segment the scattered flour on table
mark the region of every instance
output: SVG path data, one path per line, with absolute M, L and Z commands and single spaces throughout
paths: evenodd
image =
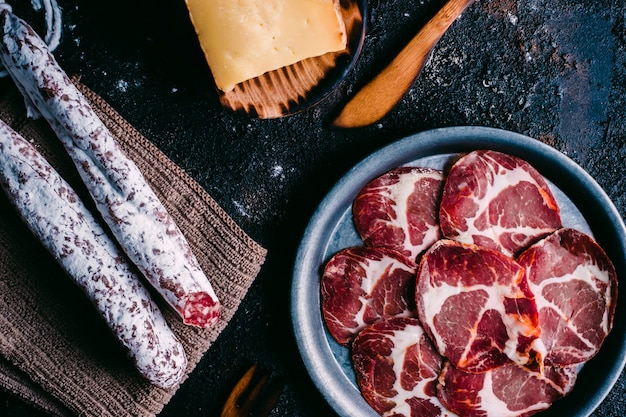
M 271 177 L 276 179 L 285 180 L 285 176 L 283 167 L 279 165 L 276 165 L 271 168 Z
M 118 80 L 116 86 L 119 91 L 123 92 L 127 92 L 128 88 L 128 82 L 124 80 Z
M 233 199 L 233 204 L 237 210 L 242 216 L 247 217 L 251 217 L 251 215 L 248 211 L 245 205 L 238 201 L 234 200 Z

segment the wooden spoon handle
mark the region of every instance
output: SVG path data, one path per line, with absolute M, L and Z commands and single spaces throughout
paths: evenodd
M 358 92 L 345 106 L 339 115 L 332 123 L 334 127 L 347 128 L 366 126 L 381 119 L 396 105 L 409 89 L 424 66 L 429 54 L 437 42 L 456 19 L 475 0 L 449 0 L 384 69 Z

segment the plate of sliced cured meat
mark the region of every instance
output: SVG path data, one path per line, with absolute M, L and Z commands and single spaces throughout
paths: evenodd
M 626 225 L 608 196 L 589 174 L 565 155 L 535 139 L 509 131 L 479 127 L 455 127 L 428 131 L 399 140 L 366 158 L 343 177 L 321 203 L 306 229 L 295 261 L 291 297 L 294 330 L 300 352 L 314 382 L 337 414 L 348 417 L 405 416 L 590 416 L 613 387 L 626 363 L 626 325 L 618 300 L 618 283 L 626 270 Z

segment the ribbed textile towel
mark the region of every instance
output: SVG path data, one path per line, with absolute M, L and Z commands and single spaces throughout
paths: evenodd
M 38 407 L 58 416 L 130 417 L 157 415 L 177 390 L 164 390 L 151 385 L 141 377 L 89 302 L 32 235 L 15 212 L 4 193 L 0 191 L 0 385 Z M 154 296 L 170 325 L 183 344 L 189 361 L 187 375 L 191 372 L 232 317 L 265 261 L 266 250 L 246 234 L 198 184 L 135 129 L 101 98 L 76 79 L 76 85 L 92 104 L 93 108 L 117 139 L 130 158 L 134 160 L 187 238 L 204 271 L 209 278 L 223 306 L 221 321 L 212 329 L 198 329 L 184 325 L 175 313 L 158 297 Z M 43 119 L 34 121 L 27 118 L 23 98 L 9 80 L 0 80 L 0 117 L 28 140 L 32 141 L 81 196 L 87 205 L 91 204 L 83 184 L 59 141 Z

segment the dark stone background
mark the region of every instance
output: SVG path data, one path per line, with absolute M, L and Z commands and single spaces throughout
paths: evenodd
M 479 0 L 455 23 L 440 42 L 426 68 L 402 102 L 381 123 L 365 128 L 345 131 L 328 129 L 328 119 L 351 92 L 381 69 L 442 3 L 438 0 L 369 0 L 366 41 L 359 61 L 338 89 L 319 105 L 293 116 L 274 120 L 252 119 L 221 110 L 183 0 L 116 0 L 102 1 L 58 0 L 63 9 L 63 38 L 55 54 L 67 73 L 82 75 L 82 82 L 106 99 L 116 110 L 198 181 L 244 230 L 270 250 L 267 262 L 235 317 L 161 416 L 216 416 L 232 385 L 251 362 L 257 362 L 285 376 L 287 383 L 273 416 L 330 416 L 335 415 L 310 380 L 301 360 L 292 334 L 289 307 L 291 271 L 298 242 L 313 211 L 330 188 L 348 169 L 372 152 L 407 135 L 433 128 L 464 125 L 479 125 L 507 129 L 539 139 L 566 154 L 588 171 L 611 197 L 623 217 L 626 212 L 625 174 L 626 138 L 626 7 L 623 1 L 551 0 Z M 593 416 L 625 416 L 625 375 Z M 0 416 L 39 416 L 36 410 L 1 392 Z M 9 0 L 15 11 L 37 28 L 43 28 L 41 15 L 32 13 L 28 0 Z

